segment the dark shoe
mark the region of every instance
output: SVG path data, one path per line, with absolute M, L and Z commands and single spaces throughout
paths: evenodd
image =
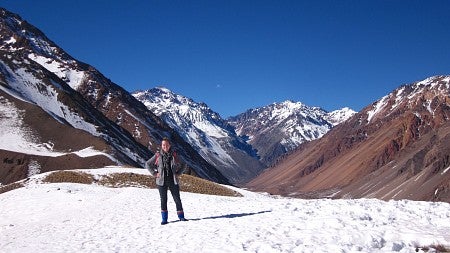
M 167 221 L 163 221 L 162 220 L 161 225 L 165 225 L 169 223 Z
M 177 215 L 180 221 L 187 221 L 187 219 L 185 219 L 184 214 L 185 213 L 181 210 L 182 211 L 177 211 Z

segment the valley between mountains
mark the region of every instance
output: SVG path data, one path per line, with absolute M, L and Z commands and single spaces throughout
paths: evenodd
M 109 79 L 91 65 L 79 61 L 65 52 L 42 32 L 16 14 L 0 7 L 0 185 L 7 185 L 41 173 L 58 170 L 91 169 L 113 166 L 142 167 L 144 162 L 156 152 L 163 137 L 170 138 L 188 174 L 221 184 L 238 186 L 279 195 L 302 198 L 375 198 L 383 200 L 401 199 L 450 202 L 450 75 L 434 76 L 414 83 L 402 85 L 358 112 L 345 108 L 331 112 L 295 101 L 282 101 L 258 108 L 252 108 L 238 115 L 224 119 L 205 104 L 173 92 L 165 87 L 155 87 L 131 93 Z

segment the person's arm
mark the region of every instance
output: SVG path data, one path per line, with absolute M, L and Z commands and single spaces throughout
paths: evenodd
M 187 165 L 185 164 L 180 164 L 179 162 L 177 170 L 177 175 L 180 175 L 184 173 L 186 169 Z
M 145 162 L 144 168 L 148 170 L 152 176 L 156 176 L 158 172 L 156 167 L 155 162 L 157 156 L 156 153 L 150 159 Z
M 173 155 L 173 159 L 175 164 L 174 168 L 175 166 L 175 171 L 176 175 L 180 175 L 184 172 L 184 168 L 180 162 L 179 161 L 177 154 L 174 151 Z

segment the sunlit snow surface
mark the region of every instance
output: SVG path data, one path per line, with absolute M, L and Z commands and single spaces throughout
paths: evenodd
M 409 201 L 383 201 L 372 199 L 348 200 L 332 200 L 328 199 L 308 200 L 275 197 L 237 189 L 245 197 L 224 197 L 181 192 L 186 217 L 191 221 L 176 223 L 175 207 L 173 201 L 169 199 L 169 225 L 160 226 L 159 193 L 154 189 L 132 188 L 108 188 L 100 186 L 64 183 L 60 184 L 38 184 L 30 183 L 27 187 L 0 194 L 0 252 L 415 252 L 417 246 L 441 245 L 450 246 L 450 204 Z M 104 174 L 121 171 L 148 174 L 144 169 L 106 168 L 89 171 Z M 29 182 L 40 176 L 36 175 Z
M 84 73 L 85 72 L 73 69 L 67 67 L 68 63 L 66 62 L 58 62 L 57 60 L 34 54 L 29 54 L 28 57 L 41 65 L 51 72 L 55 74 L 60 78 L 65 81 L 74 89 L 76 90 L 81 83 L 84 77 Z
M 33 155 L 55 157 L 69 154 L 65 152 L 59 152 L 52 149 L 54 145 L 51 141 L 45 142 L 41 142 L 34 132 L 32 128 L 28 127 L 23 121 L 23 116 L 25 112 L 19 109 L 10 101 L 4 97 L 0 95 L 0 149 L 15 152 Z M 116 160 L 113 157 L 103 152 L 95 150 L 91 147 L 80 150 L 71 152 L 81 157 L 88 157 L 98 155 L 103 155 L 108 157 L 112 160 Z

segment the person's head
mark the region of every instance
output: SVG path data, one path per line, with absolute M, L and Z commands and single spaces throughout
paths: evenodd
M 169 151 L 171 146 L 170 141 L 168 138 L 164 137 L 161 144 L 161 147 L 164 152 L 168 152 Z

